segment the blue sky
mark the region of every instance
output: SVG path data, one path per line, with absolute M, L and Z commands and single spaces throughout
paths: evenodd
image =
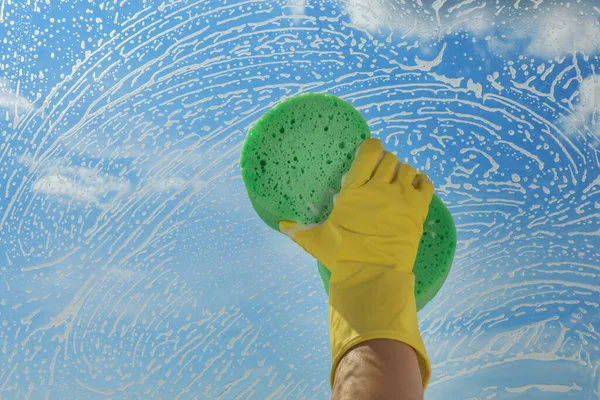
M 0 18 L 0 308 L 0 398 L 272 398 L 328 398 L 329 359 L 327 304 L 314 262 L 286 238 L 270 230 L 256 217 L 245 194 L 237 160 L 247 130 L 266 110 L 287 97 L 308 91 L 329 92 L 348 100 L 360 110 L 372 129 L 400 158 L 427 172 L 454 216 L 459 236 L 455 265 L 442 291 L 418 316 L 435 372 L 426 398 L 598 398 L 598 337 L 600 160 L 598 125 L 599 11 L 591 1 L 567 5 L 545 0 L 492 5 L 477 1 L 407 2 L 350 0 L 320 4 L 299 2 L 95 2 L 2 3 Z

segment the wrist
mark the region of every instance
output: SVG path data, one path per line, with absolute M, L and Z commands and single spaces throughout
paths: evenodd
M 329 323 L 333 365 L 331 375 L 332 383 L 337 365 L 347 351 L 354 346 L 365 341 L 375 339 L 390 339 L 399 341 L 412 347 L 417 352 L 424 388 L 428 382 L 431 368 L 419 330 L 414 292 L 415 279 L 413 272 L 404 272 L 371 264 L 342 263 L 336 272 L 342 269 L 345 274 L 332 273 L 329 296 Z

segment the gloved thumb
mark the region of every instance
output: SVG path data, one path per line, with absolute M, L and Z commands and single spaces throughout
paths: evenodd
M 327 244 L 332 241 L 327 240 L 327 234 L 324 230 L 326 229 L 326 224 L 307 224 L 309 225 L 300 224 L 290 221 L 281 221 L 279 224 L 280 231 L 289 237 L 306 251 L 318 260 L 324 263 L 331 262 L 329 259 L 329 253 L 332 253 L 331 249 L 327 250 Z
M 291 221 L 280 221 L 279 224 L 279 228 L 280 232 L 286 234 L 286 235 L 291 237 L 292 236 L 291 231 L 292 233 L 299 224 L 296 223 Z
M 279 226 L 280 232 L 284 234 L 289 237 L 302 247 L 308 252 L 310 253 L 310 244 L 311 240 L 310 235 L 305 235 L 300 233 L 306 230 L 317 226 L 316 224 L 310 225 L 299 224 L 295 222 L 289 221 L 280 221 Z

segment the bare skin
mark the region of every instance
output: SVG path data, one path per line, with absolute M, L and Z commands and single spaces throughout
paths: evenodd
M 423 391 L 420 371 L 415 351 L 410 346 L 394 340 L 384 339 L 375 339 L 361 343 L 347 352 L 338 365 L 332 392 L 332 400 L 423 400 Z

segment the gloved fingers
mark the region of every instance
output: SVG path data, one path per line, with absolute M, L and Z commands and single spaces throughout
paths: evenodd
M 395 177 L 399 166 L 399 161 L 397 157 L 393 154 L 389 152 L 385 151 L 382 159 L 378 165 L 373 175 L 372 180 L 376 180 L 381 181 L 387 183 L 391 183 Z
M 293 235 L 298 231 L 301 229 L 301 225 L 291 221 L 280 221 L 279 224 L 279 228 L 280 232 L 293 239 Z
M 413 182 L 413 186 L 420 192 L 424 195 L 425 199 L 430 202 L 433 196 L 434 192 L 434 186 L 430 179 L 428 178 L 426 174 L 422 172 L 418 172 Z
M 397 171 L 395 178 L 391 183 L 399 185 L 405 188 L 413 188 L 413 182 L 417 176 L 417 172 L 408 164 L 404 163 L 400 163 L 400 165 Z
M 315 258 L 320 259 L 321 254 L 320 244 L 328 242 L 325 237 L 323 239 L 322 224 L 309 224 L 305 225 L 289 221 L 280 221 L 279 225 L 280 231 L 289 237 L 307 252 L 315 257 Z
M 360 145 L 353 163 L 350 169 L 343 179 L 342 182 L 342 191 L 349 188 L 356 188 L 361 186 L 368 182 L 371 178 L 374 170 L 383 155 L 384 151 L 382 142 L 378 139 L 371 138 L 366 140 Z

